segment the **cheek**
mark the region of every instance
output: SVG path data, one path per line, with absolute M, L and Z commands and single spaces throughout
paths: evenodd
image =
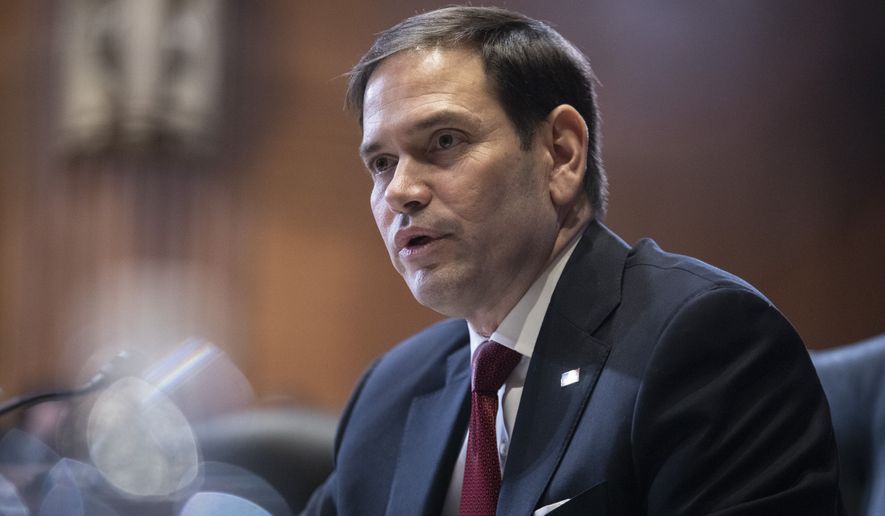
M 435 191 L 436 196 L 449 212 L 465 222 L 476 223 L 484 223 L 493 218 L 505 199 L 502 191 L 493 174 L 489 174 L 488 171 L 479 171 L 474 169 L 464 171 L 447 181 L 439 181 L 436 186 Z
M 536 196 L 531 192 L 525 183 L 525 179 L 518 176 L 522 171 L 515 167 L 506 167 L 484 175 L 476 181 L 467 185 L 460 191 L 456 201 L 460 207 L 464 218 L 477 223 L 490 222 L 505 218 L 505 213 L 512 213 L 517 207 L 521 209 L 529 200 L 529 195 L 533 201 Z
M 390 210 L 386 210 L 383 198 L 383 190 L 376 186 L 375 185 L 370 196 L 370 208 L 376 223 L 378 225 L 379 229 L 383 227 L 384 223 L 383 223 L 386 213 Z
M 390 255 L 391 260 L 396 264 L 396 258 L 393 253 L 392 238 L 389 229 L 393 221 L 393 215 L 391 211 L 387 209 L 384 203 L 376 203 L 373 198 L 371 205 L 371 209 L 374 220 L 385 247 Z

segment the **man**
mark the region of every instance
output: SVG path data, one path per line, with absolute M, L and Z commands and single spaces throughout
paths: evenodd
M 649 239 L 631 248 L 600 223 L 605 211 L 606 183 L 598 157 L 592 72 L 585 57 L 550 27 L 515 13 L 491 8 L 454 7 L 417 15 L 382 33 L 351 74 L 347 101 L 360 118 L 363 134 L 360 153 L 372 179 L 371 208 L 393 263 L 419 302 L 452 318 L 403 342 L 373 364 L 360 383 L 341 420 L 336 442 L 335 471 L 309 502 L 307 514 L 506 514 L 778 514 L 837 514 L 839 505 L 835 448 L 825 399 L 801 340 L 768 300 L 742 280 L 695 260 L 663 252 Z

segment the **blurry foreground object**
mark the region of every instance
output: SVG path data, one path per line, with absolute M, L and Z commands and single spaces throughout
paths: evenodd
M 203 492 L 195 495 L 190 499 L 181 511 L 181 516 L 271 516 L 271 514 L 260 507 L 242 498 L 224 493 L 208 492 Z
M 65 0 L 61 10 L 62 35 L 61 46 L 61 140 L 68 153 L 87 154 L 112 148 L 141 149 L 162 142 L 171 142 L 194 151 L 207 145 L 218 114 L 222 41 L 222 0 Z
M 135 496 L 166 496 L 187 486 L 196 478 L 199 461 L 197 444 L 186 418 L 162 391 L 143 380 L 131 377 L 119 381 L 101 394 L 90 415 L 88 434 L 89 451 L 93 462 L 109 482 L 122 491 Z
M 812 353 L 812 358 L 829 402 L 838 449 L 841 469 L 841 489 L 848 516 L 879 516 L 885 514 L 885 333 L 876 337 L 854 344 Z
M 112 516 L 279 515 L 286 516 L 301 508 L 312 490 L 330 471 L 334 417 L 302 414 L 296 409 L 255 409 L 251 386 L 225 353 L 208 341 L 190 338 L 160 360 L 147 360 L 129 352 L 125 365 L 103 370 L 102 388 L 92 402 L 76 403 L 58 400 L 33 407 L 34 428 L 8 429 L 0 440 L 0 514 L 54 516 Z M 59 421 L 50 430 L 44 421 Z
M 122 352 L 116 356 L 104 366 L 87 382 L 80 386 L 65 390 L 59 390 L 36 393 L 18 397 L 0 403 L 0 416 L 38 404 L 56 400 L 76 397 L 85 395 L 107 386 L 109 382 L 117 377 L 121 371 L 128 368 L 129 357 L 128 353 Z
M 211 460 L 239 466 L 262 477 L 281 495 L 291 509 L 297 513 L 306 505 L 312 493 L 331 474 L 333 463 L 333 445 L 337 418 L 317 411 L 291 406 L 256 407 L 223 415 L 194 426 L 206 461 Z M 257 498 L 240 494 L 252 501 Z

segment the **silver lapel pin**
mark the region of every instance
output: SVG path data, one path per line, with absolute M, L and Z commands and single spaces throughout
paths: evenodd
M 580 378 L 580 369 L 574 369 L 562 373 L 560 381 L 560 386 L 564 387 L 578 382 Z

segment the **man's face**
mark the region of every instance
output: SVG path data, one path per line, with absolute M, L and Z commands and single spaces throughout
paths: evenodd
M 480 56 L 467 49 L 432 49 L 401 52 L 385 60 L 372 74 L 364 96 L 362 156 L 373 180 L 371 208 L 393 263 L 419 302 L 445 315 L 480 319 L 504 305 L 505 313 L 520 297 L 549 260 L 557 228 L 556 211 L 549 195 L 548 180 L 552 159 L 536 141 L 529 150 L 522 150 L 517 132 L 490 89 Z

